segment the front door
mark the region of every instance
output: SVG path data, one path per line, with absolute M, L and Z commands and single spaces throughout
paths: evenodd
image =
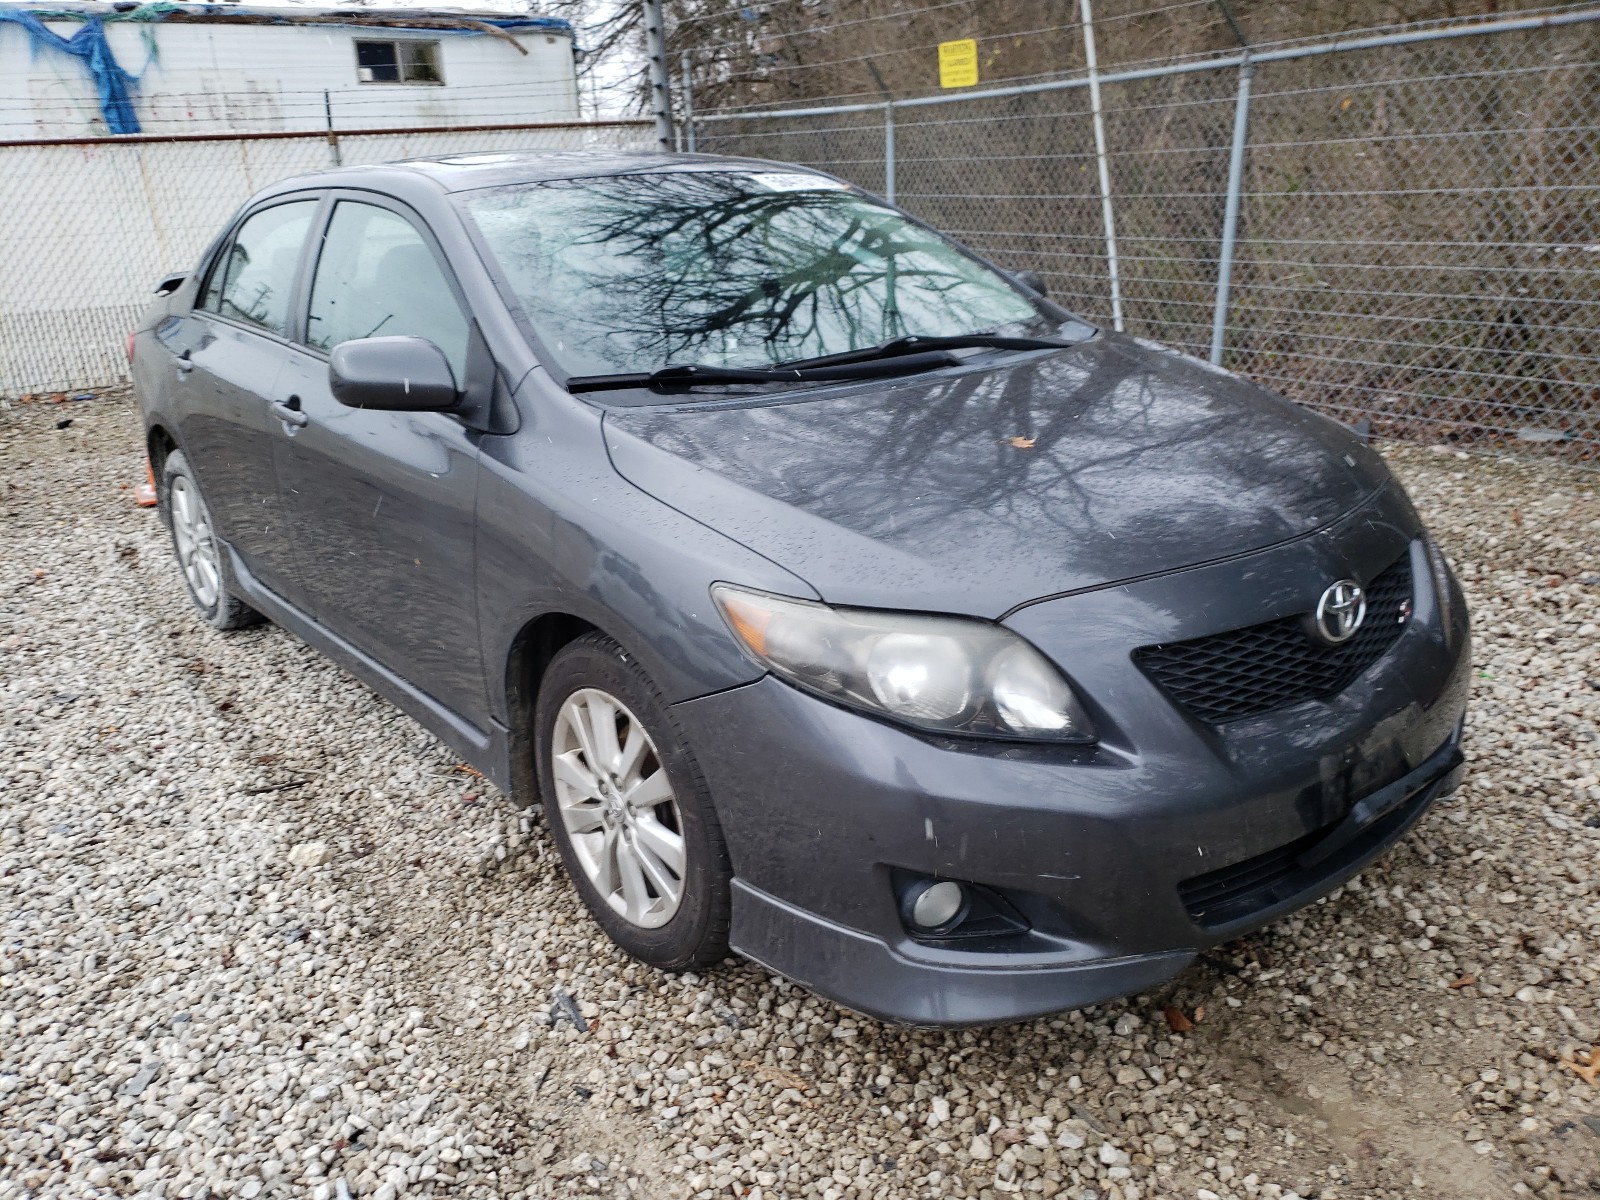
M 293 542 L 279 495 L 273 459 L 280 423 L 269 408 L 280 375 L 292 355 L 286 336 L 300 253 L 312 228 L 320 200 L 311 198 L 275 203 L 252 213 L 243 221 L 216 260 L 194 309 L 159 334 L 184 393 L 179 436 L 221 538 L 238 554 L 251 574 L 273 591 L 291 600 L 298 600 Z
M 323 232 L 310 291 L 305 335 L 276 384 L 279 401 L 298 411 L 302 424 L 286 427 L 276 452 L 279 487 L 295 532 L 313 614 L 322 624 L 475 726 L 485 728 L 488 717 L 478 629 L 475 585 L 474 518 L 477 478 L 477 436 L 452 415 L 348 409 L 332 396 L 326 355 L 340 342 L 369 336 L 406 335 L 428 338 L 443 350 L 460 384 L 466 375 L 471 323 L 433 243 L 406 211 L 379 203 L 339 199 Z

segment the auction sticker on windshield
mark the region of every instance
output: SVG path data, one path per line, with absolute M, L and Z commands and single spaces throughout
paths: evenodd
M 849 185 L 840 181 L 814 174 L 795 172 L 762 172 L 749 175 L 750 180 L 770 191 L 781 192 L 816 190 L 831 190 L 842 191 L 849 190 Z

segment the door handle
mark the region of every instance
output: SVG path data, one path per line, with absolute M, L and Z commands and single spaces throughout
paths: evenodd
M 309 423 L 309 416 L 300 410 L 300 398 L 296 395 L 292 395 L 284 402 L 273 401 L 269 405 L 269 410 L 281 420 L 287 424 L 297 427 L 303 427 Z
M 186 348 L 177 356 L 175 362 L 176 368 L 180 374 L 188 374 L 194 367 L 191 357 L 191 351 Z

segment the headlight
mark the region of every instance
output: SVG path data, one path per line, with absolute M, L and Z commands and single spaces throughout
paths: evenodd
M 846 705 L 881 714 L 920 729 L 979 737 L 1085 743 L 1094 740 L 1093 727 L 1076 696 L 1056 668 L 1028 643 L 1003 627 L 976 620 L 844 609 L 717 584 L 711 594 L 732 631 L 752 655 L 778 675 L 800 687 Z

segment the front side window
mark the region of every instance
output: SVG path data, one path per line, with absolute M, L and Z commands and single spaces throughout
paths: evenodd
M 358 81 L 364 83 L 443 84 L 439 42 L 415 40 L 363 40 L 355 41 Z
M 824 177 L 786 172 L 694 171 L 591 178 L 469 192 L 463 201 L 522 311 L 562 370 L 573 375 L 652 371 L 677 362 L 752 369 L 867 347 L 904 335 L 940 336 L 993 331 L 1040 333 L 1055 324 L 1008 280 L 929 229 Z
M 430 247 L 413 223 L 389 209 L 358 202 L 338 202 L 323 241 L 313 282 L 307 327 L 307 343 L 325 353 L 344 341 L 377 336 L 417 336 L 431 341 L 445 353 L 459 386 L 464 381 L 470 325 Z
M 200 307 L 281 335 L 286 333 L 291 293 L 301 250 L 311 226 L 318 202 L 312 199 L 276 205 L 251 215 L 240 227 L 220 261 L 214 267 Z

